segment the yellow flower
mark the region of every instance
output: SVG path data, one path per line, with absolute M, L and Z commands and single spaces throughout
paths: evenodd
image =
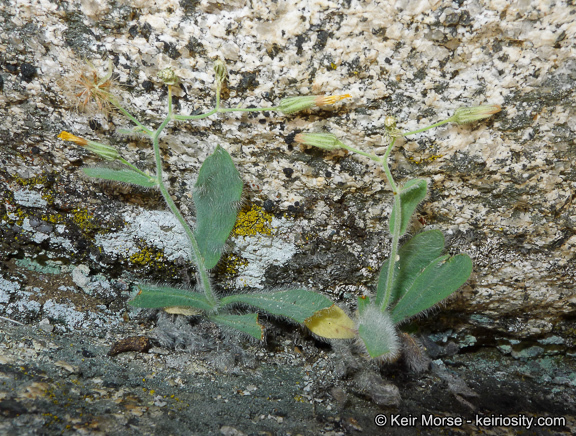
M 70 141 L 76 144 L 84 147 L 88 150 L 98 155 L 107 160 L 115 160 L 120 157 L 118 151 L 113 147 L 109 145 L 98 143 L 97 142 L 78 137 L 77 136 L 63 130 L 58 136 L 58 138 L 66 141 Z
M 76 143 L 77 145 L 84 146 L 88 145 L 88 141 L 86 139 L 78 137 L 65 131 L 62 131 L 58 136 L 58 138 L 66 141 L 70 141 Z
M 343 94 L 345 95 L 324 96 L 317 96 L 315 102 L 317 106 L 321 106 L 329 104 L 333 104 L 346 98 L 351 98 L 351 94 Z

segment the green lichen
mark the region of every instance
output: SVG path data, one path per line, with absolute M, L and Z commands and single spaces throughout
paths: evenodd
M 17 265 L 31 271 L 35 271 L 42 274 L 46 274 L 57 275 L 61 273 L 61 268 L 57 266 L 46 265 L 42 265 L 36 261 L 26 258 L 21 259 L 17 259 L 16 262 Z

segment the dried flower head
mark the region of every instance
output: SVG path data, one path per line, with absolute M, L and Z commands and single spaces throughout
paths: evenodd
M 73 73 L 62 79 L 61 85 L 70 95 L 70 99 L 74 101 L 74 105 L 76 109 L 86 112 L 93 112 L 108 113 L 113 107 L 119 104 L 117 95 L 119 90 L 113 79 L 113 64 L 109 59 L 107 72 L 101 77 L 94 65 L 87 61 L 80 67 L 73 68 Z

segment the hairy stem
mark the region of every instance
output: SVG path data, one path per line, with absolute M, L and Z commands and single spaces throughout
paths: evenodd
M 388 273 L 383 295 L 380 294 L 376 296 L 376 304 L 381 310 L 385 310 L 389 303 L 395 278 L 398 252 L 401 229 L 401 200 L 400 193 L 395 183 L 388 165 L 388 159 L 397 137 L 394 137 L 388 147 L 385 154 L 381 160 L 386 177 L 393 191 L 394 199 L 393 214 L 394 212 L 394 227 L 391 229 L 392 233 L 392 240 L 388 266 Z
M 416 130 L 404 133 L 401 135 L 406 136 L 423 132 L 439 126 L 443 125 L 447 123 L 452 122 L 452 117 L 448 119 L 447 119 L 426 127 Z
M 194 233 L 180 212 L 170 195 L 163 181 L 162 174 L 162 161 L 160 153 L 159 141 L 159 137 L 164 129 L 173 118 L 172 109 L 172 99 L 171 88 L 169 85 L 168 90 L 168 97 L 169 101 L 168 108 L 168 115 L 161 125 L 154 133 L 152 139 L 155 157 L 156 167 L 156 172 L 158 180 L 159 188 L 166 202 L 168 207 L 182 226 L 191 244 L 193 257 L 196 265 L 200 284 L 204 292 L 207 299 L 214 308 L 218 304 L 218 300 L 213 292 L 208 272 L 206 268 L 196 239 Z
M 128 118 L 141 129 L 142 129 L 142 131 L 150 136 L 151 136 L 155 133 L 153 132 L 142 124 L 132 115 L 117 102 L 115 100 L 111 100 L 112 104 L 124 115 Z
M 138 168 L 134 165 L 124 159 L 125 158 L 120 157 L 118 160 L 125 165 L 129 167 L 134 171 L 152 180 L 154 180 L 155 179 L 148 174 Z

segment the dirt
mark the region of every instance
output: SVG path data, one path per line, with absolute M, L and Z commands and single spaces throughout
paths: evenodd
M 268 321 L 268 336 L 265 344 L 251 342 L 223 332 L 209 322 L 180 317 L 150 315 L 138 324 L 132 321 L 110 330 L 77 331 L 70 333 L 54 333 L 48 324 L 21 326 L 0 319 L 0 435 L 88 434 L 93 435 L 336 435 L 373 434 L 414 435 L 496 434 L 550 435 L 573 434 L 576 428 L 576 402 L 574 396 L 576 365 L 572 356 L 561 353 L 525 358 L 503 353 L 494 347 L 462 348 L 450 356 L 429 360 L 422 372 L 411 371 L 403 361 L 381 367 L 366 361 L 350 346 L 334 345 L 318 342 L 293 326 Z M 154 346 L 108 356 L 114 344 L 133 336 L 148 337 Z M 548 417 L 552 426 L 528 427 L 529 420 Z M 502 425 L 512 417 L 519 420 L 517 427 Z M 388 426 L 378 427 L 374 421 L 385 418 Z

